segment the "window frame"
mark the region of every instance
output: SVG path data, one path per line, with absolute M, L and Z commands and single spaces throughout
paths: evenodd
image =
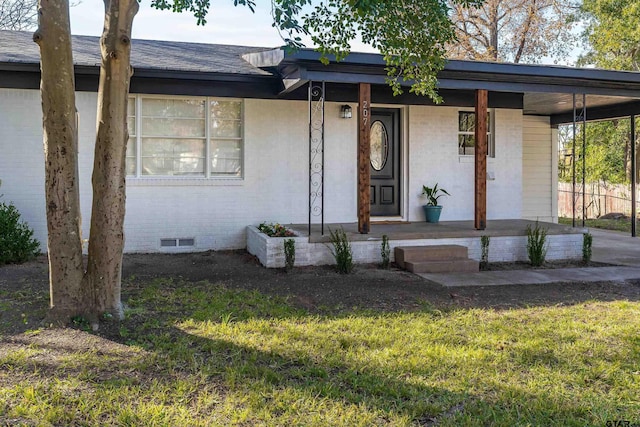
M 135 174 L 126 174 L 127 180 L 151 181 L 155 180 L 162 181 L 171 180 L 186 181 L 190 180 L 203 181 L 243 181 L 245 177 L 245 100 L 241 98 L 168 95 L 144 94 L 129 94 L 128 99 L 134 99 L 135 119 L 134 151 L 135 155 Z M 204 157 L 204 173 L 200 175 L 142 175 L 142 118 L 142 105 L 143 99 L 195 100 L 205 102 L 205 133 L 203 139 L 205 144 Z M 211 101 L 240 102 L 239 128 L 240 132 L 240 137 L 214 138 L 211 132 Z M 211 143 L 216 140 L 237 140 L 240 144 L 240 171 L 239 175 L 223 174 L 212 174 Z M 127 120 L 131 115 L 127 111 Z M 160 135 L 153 138 L 162 138 Z
M 487 158 L 495 158 L 495 109 L 488 109 L 489 119 L 487 130 L 487 141 L 488 143 Z M 476 154 L 468 154 L 460 153 L 460 135 L 468 135 L 475 136 L 475 131 L 460 131 L 460 113 L 472 113 L 475 117 L 475 110 L 461 109 L 457 111 L 457 127 L 456 140 L 458 151 L 458 157 L 472 157 Z

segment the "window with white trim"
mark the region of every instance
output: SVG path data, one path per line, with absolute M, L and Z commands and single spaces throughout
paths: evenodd
M 458 111 L 458 141 L 459 155 L 475 155 L 475 112 L 467 111 Z M 493 137 L 494 122 L 492 113 L 488 111 L 487 124 L 488 157 L 495 157 L 495 145 Z
M 242 177 L 243 151 L 243 100 L 220 98 L 190 97 L 166 97 L 138 95 L 129 99 L 128 122 L 130 136 L 127 147 L 126 162 L 127 174 L 131 177 Z

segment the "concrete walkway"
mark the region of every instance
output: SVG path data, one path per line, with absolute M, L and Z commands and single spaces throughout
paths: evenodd
M 633 238 L 622 233 L 591 229 L 590 231 L 593 236 L 593 261 L 615 264 L 620 266 L 606 267 L 571 268 L 542 270 L 525 270 L 491 271 L 474 273 L 418 274 L 422 277 L 447 287 L 466 286 L 484 286 L 526 284 L 539 284 L 561 282 L 587 282 L 610 281 L 623 281 L 633 279 L 640 279 L 640 238 Z

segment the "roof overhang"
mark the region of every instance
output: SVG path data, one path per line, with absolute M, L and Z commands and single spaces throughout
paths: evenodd
M 552 124 L 570 123 L 573 119 L 573 95 L 586 95 L 588 120 L 598 120 L 640 114 L 640 73 L 631 72 L 543 65 L 526 65 L 471 61 L 449 60 L 438 76 L 438 86 L 441 91 L 470 91 L 482 88 L 494 93 L 522 94 L 524 114 L 550 116 Z M 386 65 L 381 55 L 365 53 L 352 53 L 338 63 L 332 57 L 327 65 L 320 63 L 320 53 L 308 49 L 290 52 L 281 48 L 243 56 L 246 60 L 257 67 L 274 71 L 281 76 L 283 89 L 279 96 L 287 97 L 309 81 L 323 81 L 327 83 L 344 84 L 366 83 L 383 86 L 387 85 Z M 401 85 L 407 87 L 412 85 L 413 81 L 401 81 Z

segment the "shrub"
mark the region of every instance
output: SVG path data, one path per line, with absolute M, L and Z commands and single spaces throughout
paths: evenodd
M 488 267 L 489 261 L 488 263 L 489 252 L 490 236 L 483 235 L 482 237 L 481 235 L 481 257 L 480 268 L 485 271 Z
M 285 267 L 287 271 L 291 270 L 294 266 L 295 262 L 295 239 L 284 239 Z
M 381 267 L 385 269 L 388 269 L 390 265 L 390 252 L 389 239 L 387 235 L 386 234 L 382 236 L 381 251 L 381 256 L 382 260 Z
M 39 248 L 39 242 L 33 238 L 33 230 L 25 223 L 20 218 L 20 214 L 13 204 L 0 203 L 0 265 L 12 263 L 22 263 L 32 259 L 40 253 Z
M 336 262 L 336 268 L 339 273 L 344 274 L 348 274 L 353 270 L 352 249 L 345 232 L 342 228 L 335 231 L 330 230 L 330 237 L 333 248 L 330 248 L 333 256 Z
M 261 232 L 271 237 L 290 237 L 295 236 L 295 233 L 282 225 L 278 223 L 262 223 L 256 228 Z
M 592 254 L 592 246 L 593 236 L 589 233 L 588 232 L 583 234 L 583 240 L 582 253 L 583 261 L 588 264 L 591 260 Z
M 536 266 L 540 266 L 544 263 L 547 251 L 546 239 L 547 237 L 547 229 L 540 227 L 538 222 L 536 220 L 535 227 L 527 226 L 527 252 L 531 265 Z

